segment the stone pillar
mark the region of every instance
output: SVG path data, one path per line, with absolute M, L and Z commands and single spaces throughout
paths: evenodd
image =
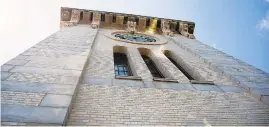
M 153 78 L 150 71 L 149 70 L 143 59 L 140 54 L 138 50 L 136 49 L 138 48 L 134 48 L 128 47 L 127 50 L 127 55 L 130 62 L 129 64 L 134 67 L 134 70 L 132 71 L 136 71 L 137 76 L 139 76 L 143 79 L 149 79 L 151 80 Z
M 72 12 L 71 18 L 70 22 L 74 22 L 72 23 L 77 24 L 79 22 L 80 18 L 80 11 L 76 9 L 73 9 Z
M 88 12 L 84 11 L 83 14 L 83 16 L 82 23 L 86 24 L 90 23 L 90 12 Z
M 139 21 L 138 27 L 139 31 L 143 31 L 146 30 L 146 18 L 145 17 L 141 17 L 140 16 Z
M 112 22 L 112 18 L 113 18 L 111 13 L 105 13 L 105 23 L 107 24 L 111 24 Z
M 150 53 L 152 59 L 158 68 L 162 73 L 165 77 L 165 78 L 169 78 L 178 80 L 181 83 L 189 83 L 189 79 L 172 63 L 162 52 L 158 51 L 152 51 L 151 54 Z
M 124 16 L 120 15 L 116 15 L 116 23 L 117 27 L 122 28 L 124 28 L 123 22 L 124 20 Z

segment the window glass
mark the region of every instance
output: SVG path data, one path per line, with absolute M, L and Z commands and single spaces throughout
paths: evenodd
M 164 77 L 158 69 L 152 60 L 148 57 L 144 55 L 142 55 L 142 57 L 150 71 L 153 77 L 160 78 L 164 78 Z
M 132 76 L 132 74 L 130 68 L 128 64 L 128 60 L 125 54 L 121 53 L 114 53 L 114 63 L 115 75 L 118 76 Z

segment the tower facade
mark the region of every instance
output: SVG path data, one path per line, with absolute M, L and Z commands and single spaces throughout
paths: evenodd
M 164 126 L 195 125 L 269 125 L 269 74 L 220 51 L 200 42 L 195 39 L 194 32 L 195 24 L 192 22 L 170 19 L 137 15 L 72 8 L 61 8 L 60 30 L 1 66 L 1 125 L 108 125 L 112 126 L 127 125 L 148 125 L 152 126 L 159 125 Z

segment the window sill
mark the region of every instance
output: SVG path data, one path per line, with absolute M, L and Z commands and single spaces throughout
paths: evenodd
M 142 80 L 142 78 L 138 76 L 115 76 L 115 79 L 121 79 L 134 80 Z
M 175 79 L 171 79 L 163 78 L 153 78 L 153 81 L 166 82 L 173 82 L 177 83 L 179 82 Z
M 215 85 L 214 82 L 215 81 L 199 81 L 195 80 L 191 80 L 189 81 L 193 84 L 202 84 Z

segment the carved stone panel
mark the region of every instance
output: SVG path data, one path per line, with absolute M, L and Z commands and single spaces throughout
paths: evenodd
M 61 16 L 61 21 L 70 21 L 71 16 L 70 11 L 66 10 L 64 11 L 62 11 Z
M 73 8 L 70 22 L 74 22 L 72 23 L 77 24 L 79 22 L 80 18 L 80 10 L 74 9 Z
M 188 30 L 189 28 L 188 24 L 186 23 L 181 22 L 180 25 L 179 32 L 184 36 L 191 39 L 195 39 L 195 37 L 192 33 L 191 35 Z
M 95 29 L 95 28 L 99 28 L 101 18 L 101 14 L 98 12 L 93 12 L 93 17 L 91 25 L 91 27 Z

